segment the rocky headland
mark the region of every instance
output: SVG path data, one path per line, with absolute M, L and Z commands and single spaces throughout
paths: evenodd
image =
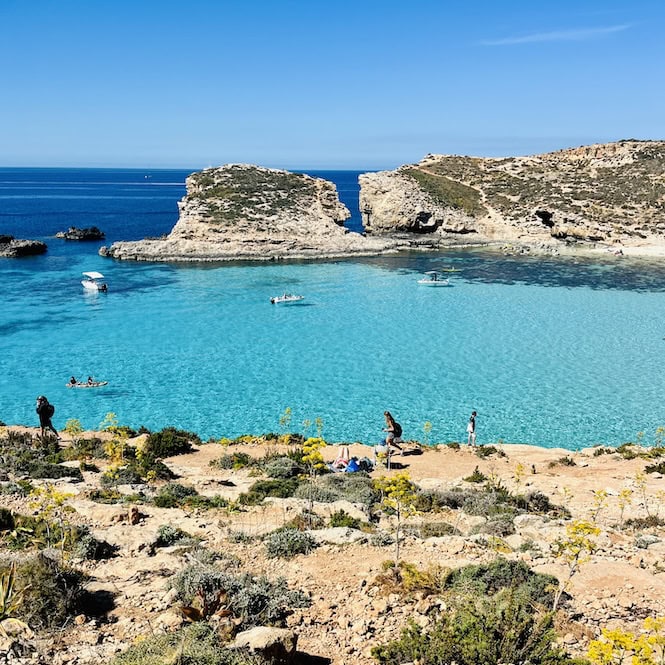
M 665 142 L 628 140 L 608 144 L 587 146 L 534 156 L 509 158 L 481 158 L 445 155 L 428 155 L 417 164 L 403 166 L 396 170 L 360 175 L 360 206 L 367 235 L 380 235 L 402 232 L 431 236 L 439 245 L 461 240 L 475 244 L 514 243 L 554 251 L 620 249 L 634 254 L 665 253 Z
M 322 179 L 257 166 L 233 164 L 192 174 L 187 180 L 187 194 L 179 204 L 180 216 L 172 231 L 163 238 L 113 244 L 99 253 L 119 259 L 173 261 L 268 260 L 326 258 L 378 254 L 413 249 L 437 250 L 452 246 L 490 246 L 513 252 L 514 247 L 553 253 L 610 251 L 638 255 L 665 255 L 665 142 L 628 140 L 605 144 L 579 147 L 541 155 L 509 158 L 483 158 L 447 155 L 428 155 L 418 163 L 360 176 L 360 210 L 366 234 L 350 233 L 343 223 L 351 214 L 339 200 L 335 185 Z

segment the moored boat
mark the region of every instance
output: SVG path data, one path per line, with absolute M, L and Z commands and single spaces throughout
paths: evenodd
M 294 294 L 284 293 L 284 294 L 270 298 L 270 302 L 273 304 L 295 302 L 300 301 L 304 299 L 304 296 Z
M 106 282 L 104 282 L 104 275 L 99 272 L 93 271 L 82 272 L 84 278 L 81 283 L 85 289 L 91 291 L 106 292 L 108 289 Z

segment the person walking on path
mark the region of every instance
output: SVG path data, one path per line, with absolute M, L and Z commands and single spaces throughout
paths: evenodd
M 46 434 L 46 430 L 50 430 L 55 435 L 57 440 L 60 441 L 60 437 L 57 431 L 52 424 L 51 419 L 55 411 L 55 407 L 47 401 L 49 400 L 44 396 L 40 396 L 37 398 L 36 411 L 39 417 L 41 432 L 41 436 L 42 440 L 45 440 Z
M 467 444 L 472 446 L 476 446 L 476 421 L 475 423 L 477 412 L 474 410 L 471 415 L 469 421 L 467 425 L 467 429 L 468 437 Z
M 386 422 L 386 427 L 382 430 L 388 433 L 385 440 L 385 444 L 388 446 L 392 446 L 402 452 L 404 451 L 397 442 L 401 442 L 402 430 L 401 424 L 397 423 L 389 411 L 385 411 L 384 415 Z

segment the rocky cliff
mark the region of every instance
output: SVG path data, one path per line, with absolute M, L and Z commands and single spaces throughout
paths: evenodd
M 627 247 L 661 245 L 665 242 L 665 142 L 628 140 L 559 151 L 542 155 L 514 158 L 480 158 L 429 154 L 419 164 L 403 166 L 396 170 L 362 175 L 360 205 L 367 233 L 376 236 L 405 232 L 430 235 L 433 242 L 448 243 L 454 239 L 475 242 L 499 241 L 554 244 L 620 243 Z
M 110 248 L 101 248 L 101 254 L 120 259 L 172 261 L 265 260 L 344 256 L 354 254 L 372 254 L 393 246 L 395 242 L 385 239 L 367 239 L 344 228 L 343 222 L 351 216 L 348 209 L 340 202 L 335 185 L 325 180 L 295 173 L 249 165 L 232 164 L 217 168 L 211 168 L 190 175 L 186 180 L 187 194 L 179 203 L 179 219 L 169 235 L 161 239 L 114 243 Z

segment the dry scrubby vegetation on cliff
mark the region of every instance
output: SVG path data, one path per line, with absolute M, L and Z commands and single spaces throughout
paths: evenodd
M 487 206 L 497 209 L 504 216 L 512 219 L 529 218 L 535 209 L 556 210 L 564 217 L 581 218 L 590 223 L 611 225 L 618 224 L 627 227 L 628 234 L 639 236 L 645 230 L 665 232 L 665 143 L 622 141 L 604 146 L 592 146 L 529 157 L 490 159 L 456 156 L 430 156 L 415 167 L 404 168 L 403 172 L 414 179 L 436 201 L 446 206 L 461 209 L 473 216 L 483 215 Z
M 201 201 L 207 206 L 207 215 L 201 217 L 212 224 L 232 223 L 238 219 L 259 220 L 280 213 L 297 213 L 299 201 L 303 198 L 315 196 L 314 180 L 298 174 L 236 165 L 222 169 L 208 169 L 190 176 L 189 181 L 191 189 L 187 197 Z
M 171 548 L 182 561 L 179 572 L 170 578 L 174 606 L 192 625 L 148 637 L 113 660 L 114 665 L 159 665 L 167 660 L 213 664 L 270 663 L 276 660 L 225 648 L 238 631 L 261 625 L 285 626 L 294 613 L 308 611 L 310 595 L 282 580 L 252 573 L 252 560 L 243 560 L 230 551 L 234 543 L 253 548 L 253 557 L 286 559 L 312 555 L 319 544 L 315 534 L 328 527 L 342 527 L 395 555 L 371 583 L 379 597 L 399 598 L 399 603 L 418 603 L 420 623 L 410 622 L 392 637 L 379 631 L 371 640 L 375 660 L 391 665 L 414 661 L 424 665 L 453 661 L 465 665 L 511 663 L 562 665 L 575 662 L 557 642 L 557 625 L 575 625 L 569 613 L 569 583 L 595 550 L 599 527 L 595 524 L 610 499 L 605 491 L 595 491 L 592 522 L 577 520 L 544 493 L 526 486 L 524 467 L 516 466 L 513 490 L 495 476 L 476 470 L 452 490 L 422 490 L 404 472 L 372 478 L 366 473 L 330 474 L 321 454 L 326 444 L 322 438 L 287 434 L 221 440 L 223 449 L 212 465 L 257 477 L 235 500 L 201 495 L 161 460 L 204 445 L 195 434 L 170 428 L 134 439 L 137 432 L 119 426 L 110 413 L 104 439 L 84 437 L 76 421 L 67 423 L 73 441 L 66 447 L 12 431 L 0 432 L 0 466 L 7 480 L 0 482 L 0 494 L 23 506 L 27 500 L 34 513 L 0 509 L 0 621 L 11 618 L 43 632 L 71 624 L 73 617 L 95 612 L 102 622 L 116 601 L 111 593 L 88 594 L 82 562 L 117 556 L 119 549 L 94 537 L 76 513 L 71 497 L 49 482 L 65 474 L 80 482 L 82 470 L 99 478 L 100 487 L 87 491 L 86 500 L 130 504 L 139 520 L 142 505 L 230 516 L 263 505 L 267 498 L 301 497 L 301 508 L 276 529 L 254 534 L 228 529 L 226 542 L 205 541 L 168 522 L 161 525 L 145 552 L 152 557 L 162 548 Z M 459 522 L 463 515 L 483 517 L 465 536 L 495 556 L 486 564 L 452 568 L 433 565 L 423 569 L 400 558 L 400 540 L 438 536 L 460 538 Z M 532 516 L 565 530 L 552 551 L 568 572 L 560 579 L 535 573 L 522 561 L 502 558 L 514 553 L 506 538 L 514 533 L 517 517 Z M 659 510 L 641 478 L 634 489 L 620 494 L 621 518 L 615 529 L 662 529 Z M 617 450 L 598 448 L 595 456 L 659 462 L 665 448 L 626 444 Z M 610 634 L 588 652 L 593 662 L 601 665 L 622 660 Z M 653 665 L 662 654 L 663 640 L 640 646 L 640 665 Z M 623 509 L 633 501 L 642 503 L 649 524 L 623 521 Z M 361 512 L 362 518 L 338 509 L 323 517 L 320 506 L 342 500 Z M 491 446 L 477 449 L 478 460 L 506 455 L 499 449 Z M 14 637 L 10 648 L 30 650 L 25 639 Z M 626 632 L 615 644 L 638 643 L 638 637 Z M 576 466 L 569 456 L 553 462 L 555 466 Z M 531 543 L 523 552 L 538 551 L 543 544 Z M 646 547 L 659 538 L 642 536 Z M 651 463 L 653 474 L 661 468 Z

